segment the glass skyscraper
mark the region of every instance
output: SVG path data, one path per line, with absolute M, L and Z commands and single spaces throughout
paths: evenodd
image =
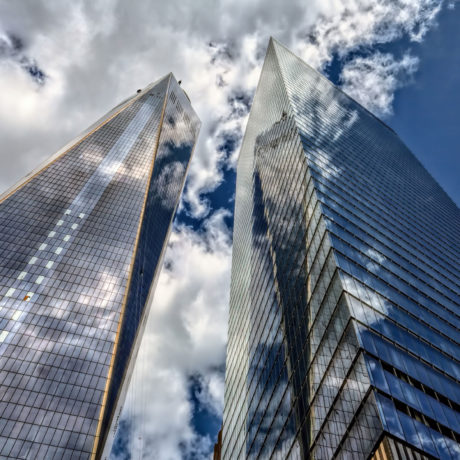
M 108 455 L 145 321 L 148 306 L 161 266 L 161 262 L 199 129 L 200 123 L 186 95 L 171 73 L 120 104 L 42 166 L 0 197 L 0 458 L 79 459 L 100 458 Z
M 460 299 L 459 242 L 460 214 L 458 208 L 390 128 L 277 42 L 271 39 L 250 115 L 238 163 L 222 450 L 222 459 L 399 459 L 460 459 Z

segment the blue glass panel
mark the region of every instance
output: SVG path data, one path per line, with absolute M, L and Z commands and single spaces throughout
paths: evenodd
M 378 393 L 375 394 L 376 399 L 380 412 L 383 417 L 384 421 L 384 429 L 396 436 L 402 439 L 406 439 L 406 438 L 395 407 L 393 402 L 389 399 Z
M 453 460 L 457 459 L 460 454 L 460 450 L 455 445 L 456 443 L 435 430 L 429 430 L 433 439 L 434 444 L 436 447 L 440 460 Z M 450 446 L 453 449 L 449 449 Z M 455 450 L 457 450 L 456 455 Z
M 438 452 L 433 442 L 433 439 L 431 434 L 433 430 L 429 428 L 422 423 L 416 420 L 414 421 L 418 436 L 420 440 L 423 451 L 434 456 L 438 456 Z
M 416 421 L 407 415 L 399 411 L 396 411 L 398 417 L 402 427 L 404 433 L 404 437 L 407 442 L 411 444 L 420 449 L 422 448 L 422 444 L 415 425 Z
M 431 455 L 436 453 L 428 427 L 420 427 L 407 415 L 402 428 L 393 401 L 378 394 L 380 417 L 363 402 L 363 389 L 370 376 L 372 385 L 415 411 L 435 420 L 437 407 L 419 388 L 458 401 L 460 371 L 457 360 L 460 352 L 459 281 L 459 211 L 393 131 L 276 42 L 271 41 L 251 111 L 239 159 L 236 195 L 229 338 L 224 419 L 224 459 L 243 458 L 253 439 L 252 455 L 284 457 L 284 449 L 279 449 L 283 433 L 275 435 L 283 417 L 273 419 L 273 428 L 268 428 L 268 415 L 254 417 L 254 411 L 269 408 L 272 413 L 281 404 L 276 394 L 264 391 L 288 381 L 289 401 L 297 401 L 291 408 L 300 456 L 366 458 L 385 427 Z M 279 367 L 275 358 L 281 347 L 289 374 L 277 381 L 266 368 Z M 365 349 L 368 355 L 358 378 L 344 373 Z M 352 381 L 358 386 L 349 401 L 346 390 Z M 438 418 L 446 428 L 453 413 Z M 399 378 L 382 371 L 393 365 Z M 274 322 L 280 335 L 265 331 Z
M 366 354 L 365 359 L 371 380 L 373 385 L 386 393 L 393 394 L 390 390 L 389 383 L 388 385 L 387 380 L 385 377 L 384 371 L 379 361 L 370 356 Z

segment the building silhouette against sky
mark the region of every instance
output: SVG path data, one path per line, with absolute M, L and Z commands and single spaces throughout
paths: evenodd
M 186 95 L 170 73 L 123 102 L 51 158 L 48 162 L 0 197 L 0 457 L 49 459 L 106 457 L 109 452 L 146 317 L 147 309 L 159 273 L 171 226 L 199 129 L 200 123 Z
M 270 41 L 238 161 L 224 415 L 222 441 L 222 458 L 326 459 L 397 459 L 460 458 L 460 371 L 459 244 L 460 214 L 457 207 L 397 136 L 386 125 L 274 40 Z

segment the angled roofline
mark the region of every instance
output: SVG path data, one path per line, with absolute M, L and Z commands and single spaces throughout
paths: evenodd
M 276 55 L 277 53 L 277 47 L 289 53 L 306 66 L 323 80 L 329 84 L 333 88 L 342 94 L 348 99 L 352 101 L 354 104 L 358 105 L 361 109 L 383 125 L 388 129 L 394 134 L 399 137 L 395 130 L 361 104 L 352 97 L 345 92 L 338 86 L 336 85 L 320 72 L 311 66 L 305 61 L 294 53 L 288 48 L 283 44 L 273 37 L 271 36 L 269 40 L 269 47 L 271 43 L 274 48 Z
M 153 87 L 162 81 L 174 75 L 171 72 L 151 83 L 140 92 L 132 95 L 125 99 L 100 117 L 87 128 L 75 137 L 66 143 L 63 147 L 40 163 L 28 173 L 5 190 L 0 192 L 0 204 L 16 191 L 21 188 L 29 182 L 36 176 L 51 165 L 65 154 L 71 149 L 83 141 L 93 133 L 120 113 L 141 97 Z

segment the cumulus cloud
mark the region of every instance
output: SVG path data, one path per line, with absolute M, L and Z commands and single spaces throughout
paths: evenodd
M 356 57 L 346 63 L 342 71 L 341 76 L 342 88 L 348 94 L 369 110 L 378 116 L 387 116 L 392 114 L 392 107 L 395 91 L 399 88 L 406 84 L 417 70 L 419 61 L 416 57 L 406 54 L 399 60 L 395 59 L 393 55 L 386 53 L 377 52 L 367 57 Z
M 205 375 L 200 375 L 198 376 L 200 387 L 197 397 L 200 403 L 202 408 L 213 414 L 218 418 L 222 416 L 224 401 L 224 380 L 222 372 L 210 372 Z
M 378 44 L 386 44 L 407 35 L 410 40 L 420 42 L 428 31 L 435 23 L 436 18 L 443 4 L 443 0 L 348 0 L 341 2 L 333 2 L 335 6 L 331 7 L 331 2 L 324 2 L 325 5 L 329 5 L 310 30 L 304 32 L 303 39 L 298 41 L 298 51 L 313 67 L 321 68 L 333 58 L 334 54 L 343 57 L 351 51 L 368 47 Z
M 199 223 L 200 231 L 178 224 L 172 234 L 135 374 L 135 381 L 126 405 L 124 425 L 131 435 L 126 441 L 139 459 L 141 449 L 149 457 L 167 459 L 205 455 L 214 441 L 197 435 L 191 424 L 193 410 L 188 389 L 190 375 L 198 375 L 201 380 L 201 403 L 215 413 L 222 410 L 222 375 L 215 370 L 222 367 L 225 355 L 228 293 L 230 278 L 231 238 L 226 222 L 229 211 L 212 209 L 208 194 L 223 182 L 225 169 L 234 167 L 269 37 L 273 35 L 317 69 L 324 70 L 335 56 L 345 62 L 341 78 L 345 90 L 376 114 L 390 114 L 394 92 L 414 74 L 418 59 L 406 53 L 400 60 L 389 54 L 374 53 L 371 47 L 405 37 L 413 41 L 421 41 L 435 22 L 443 2 L 439 0 L 295 0 L 288 2 L 253 0 L 180 1 L 140 0 L 133 2 L 105 0 L 63 2 L 58 0 L 28 0 L 14 2 L 0 1 L 0 136 L 2 143 L 0 177 L 0 190 L 8 187 L 120 101 L 171 70 L 180 79 L 202 121 L 202 127 L 180 208 Z M 42 85 L 21 62 L 23 56 L 46 76 Z M 347 61 L 350 52 L 358 53 L 355 58 Z
M 3 160 L 12 162 L 10 171 L 0 170 L 0 187 L 5 188 L 24 174 L 27 165 L 39 164 L 42 160 L 120 100 L 156 78 L 172 70 L 183 84 L 203 122 L 201 134 L 184 197 L 185 208 L 194 217 L 205 217 L 210 210 L 205 194 L 216 188 L 223 180 L 222 167 L 234 166 L 248 111 L 257 82 L 269 36 L 273 35 L 290 47 L 318 69 L 323 68 L 335 54 L 345 56 L 349 51 L 379 43 L 385 43 L 405 35 L 414 40 L 421 40 L 434 22 L 442 4 L 442 0 L 349 0 L 341 2 L 319 0 L 290 2 L 289 6 L 282 3 L 255 1 L 182 2 L 138 1 L 133 5 L 116 0 L 76 1 L 69 4 L 53 0 L 42 1 L 0 2 L 0 31 L 7 31 L 20 41 L 23 53 L 39 61 L 49 80 L 40 93 L 29 76 L 21 77 L 13 66 L 0 72 L 0 86 L 9 88 L 7 99 L 0 108 L 0 135 L 4 142 Z M 10 117 L 17 110 L 19 117 Z M 23 135 L 23 129 L 27 129 L 28 136 Z M 233 141 L 228 149 L 228 138 Z
M 22 52 L 23 44 L 22 40 L 13 34 L 5 33 L 0 34 L 0 60 L 8 60 L 12 63 L 16 64 L 21 68 L 39 85 L 43 85 L 47 77 L 45 73 L 39 67 L 35 60 L 26 55 Z
M 229 278 L 231 259 L 231 236 L 225 220 L 229 213 L 225 209 L 213 213 L 199 233 L 181 224 L 172 232 L 164 268 L 160 276 L 145 335 L 133 375 L 133 379 L 125 406 L 122 419 L 132 421 L 130 442 L 133 453 L 142 450 L 148 458 L 171 459 L 186 457 L 200 458 L 208 453 L 215 440 L 197 435 L 191 425 L 193 406 L 189 396 L 189 378 L 194 375 L 199 379 L 201 389 L 198 396 L 204 407 L 215 414 L 221 414 L 223 405 L 223 375 L 218 370 L 225 358 L 227 307 L 229 296 Z M 120 446 L 125 448 L 127 441 Z

